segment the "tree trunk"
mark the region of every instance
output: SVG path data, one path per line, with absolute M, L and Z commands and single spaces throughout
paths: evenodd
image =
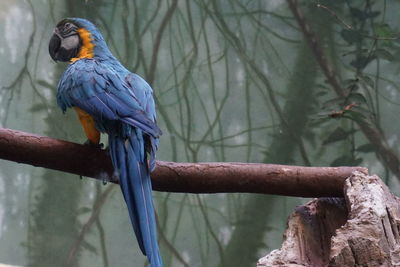
M 322 198 L 316 199 L 303 206 L 298 207 L 288 220 L 288 227 L 284 235 L 284 241 L 281 248 L 273 251 L 259 260 L 256 267 L 279 266 L 385 266 L 399 266 L 400 262 L 400 199 L 392 194 L 384 183 L 376 176 L 371 176 L 355 171 L 346 181 L 344 190 L 345 198 Z

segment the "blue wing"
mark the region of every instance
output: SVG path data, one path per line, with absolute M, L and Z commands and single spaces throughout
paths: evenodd
M 140 128 L 146 133 L 154 138 L 158 138 L 161 134 L 161 130 L 157 127 L 154 104 L 151 87 L 142 79 L 137 75 L 127 72 L 124 77 L 114 69 L 104 64 L 99 63 L 93 60 L 79 60 L 73 64 L 66 70 L 61 79 L 59 85 L 60 89 L 57 96 L 57 102 L 64 112 L 69 107 L 76 106 L 84 110 L 95 118 L 101 124 L 102 121 L 121 121 L 129 125 Z

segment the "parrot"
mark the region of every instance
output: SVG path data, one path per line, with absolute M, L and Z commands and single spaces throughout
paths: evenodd
M 112 54 L 98 28 L 89 20 L 81 18 L 67 18 L 60 21 L 55 27 L 49 42 L 49 54 L 54 61 L 69 62 L 58 83 L 56 98 L 58 105 L 64 113 L 69 108 L 74 109 L 82 126 L 87 138 L 86 144 L 100 147 L 100 134 L 105 132 L 108 136 L 108 149 L 115 172 L 119 179 L 122 192 L 137 241 L 142 253 L 146 256 L 151 267 L 162 267 L 162 261 L 157 240 L 156 223 L 151 184 L 150 172 L 154 170 L 156 164 L 155 156 L 159 143 L 159 138 L 162 133 L 156 122 L 155 103 L 151 86 L 140 76 L 127 70 Z

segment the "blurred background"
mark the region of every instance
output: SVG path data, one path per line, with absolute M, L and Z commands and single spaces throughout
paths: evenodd
M 228 1 L 206 0 L 95 0 L 39 0 L 0 0 L 0 126 L 82 143 L 86 140 L 74 112 L 63 114 L 56 105 L 55 97 L 57 82 L 66 65 L 52 62 L 47 52 L 48 42 L 56 23 L 65 17 L 85 17 L 98 25 L 114 55 L 129 69 L 144 77 L 154 88 L 157 105 L 158 123 L 164 131 L 157 159 L 178 162 L 223 161 L 256 162 L 320 166 L 356 165 L 368 167 L 371 173 L 378 174 L 395 193 L 399 193 L 399 115 L 400 111 L 399 76 L 399 1 L 358 0 L 354 1 L 282 1 L 234 0 Z M 119 187 L 65 173 L 0 160 L 0 263 L 24 266 L 147 266 L 135 239 Z M 250 194 L 213 194 L 201 195 L 154 192 L 158 218 L 160 243 L 165 266 L 225 266 L 236 267 L 255 266 L 257 259 L 281 245 L 287 217 L 296 206 L 309 200 L 299 198 Z M 312 28 L 306 38 L 302 31 L 306 28 Z

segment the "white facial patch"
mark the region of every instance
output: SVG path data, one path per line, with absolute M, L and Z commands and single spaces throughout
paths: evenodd
M 62 39 L 61 46 L 62 47 L 67 50 L 73 49 L 77 47 L 78 47 L 79 43 L 79 39 L 78 35 L 72 35 L 70 36 L 69 36 L 64 39 Z

